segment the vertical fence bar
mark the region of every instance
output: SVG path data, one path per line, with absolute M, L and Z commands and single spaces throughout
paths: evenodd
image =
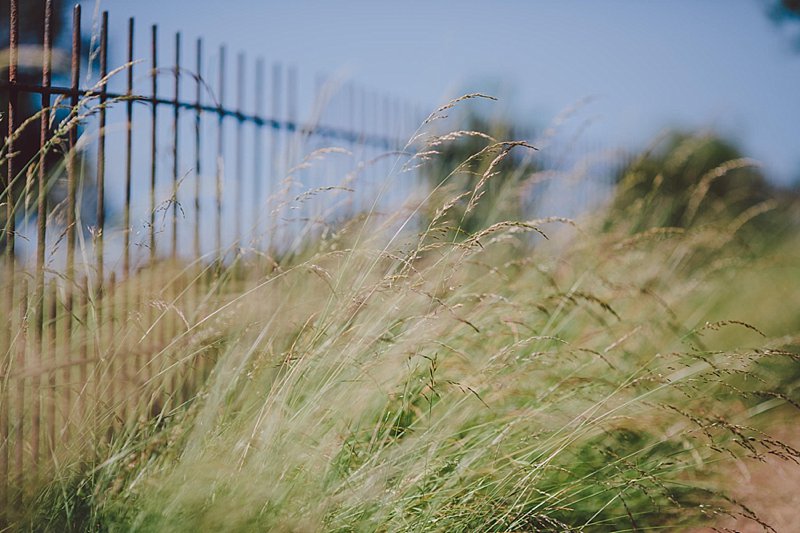
M 126 398 L 137 398 L 129 402 L 125 412 L 126 416 L 125 421 L 129 425 L 137 419 L 140 412 L 139 407 L 143 402 L 142 389 L 140 385 L 145 371 L 143 351 L 140 344 L 134 341 L 132 345 L 128 343 L 129 348 L 125 351 L 129 353 L 125 378 L 127 383 Z M 134 316 L 142 317 L 142 276 L 127 280 L 130 287 L 130 297 L 128 305 Z M 132 318 L 130 314 L 125 319 L 129 324 Z
M 294 162 L 291 158 L 296 154 L 291 154 L 294 149 L 293 142 L 299 130 L 297 109 L 298 99 L 298 94 L 297 71 L 294 66 L 290 66 L 287 70 L 287 123 L 287 132 L 290 138 L 289 145 L 289 161 L 287 161 L 287 168 L 290 168 Z
M 380 193 L 382 190 L 382 173 L 385 162 L 385 158 L 380 157 L 382 147 L 379 140 L 381 132 L 381 118 L 382 114 L 381 107 L 381 95 L 377 90 L 371 91 L 372 117 L 372 137 L 370 140 L 373 145 L 373 150 L 377 159 L 372 166 L 373 170 L 373 176 L 371 189 L 368 198 L 368 204 L 372 213 L 379 208 L 378 202 Z
M 5 528 L 8 520 L 6 513 L 9 508 L 8 503 L 9 498 L 8 491 L 10 483 L 9 473 L 10 447 L 10 424 L 11 410 L 9 402 L 10 398 L 9 390 L 11 381 L 10 375 L 11 365 L 11 350 L 0 352 L 0 528 Z M 7 343 L 10 349 L 13 343 L 7 338 Z M 13 322 L 10 315 L 6 321 Z M 20 329 L 23 324 L 19 323 Z M 19 380 L 20 385 L 23 380 Z M 7 283 L 11 284 L 9 279 Z
M 151 30 L 151 62 L 152 66 L 151 77 L 151 146 L 150 162 L 151 164 L 150 173 L 150 264 L 151 268 L 155 263 L 156 251 L 156 235 L 155 228 L 156 206 L 156 185 L 157 163 L 157 78 L 158 71 L 157 50 L 157 25 L 152 25 Z
M 34 329 L 37 342 L 37 349 L 41 354 L 44 317 L 44 268 L 46 244 L 47 192 L 47 178 L 46 157 L 48 150 L 50 111 L 50 93 L 51 79 L 53 20 L 52 0 L 47 0 L 45 6 L 43 40 L 42 82 L 40 129 L 40 142 L 38 178 L 37 219 L 37 240 L 36 263 L 34 297 L 35 315 Z
M 390 152 L 398 152 L 397 139 L 397 122 L 396 107 L 397 101 L 396 97 L 390 96 L 387 99 L 387 125 L 386 130 L 388 148 Z M 393 181 L 392 190 L 397 192 L 394 201 L 398 202 L 399 207 L 403 205 L 404 193 L 402 186 L 403 184 L 400 178 L 399 172 L 395 173 L 396 168 L 395 163 L 397 160 L 397 155 L 393 154 L 389 157 L 389 172 Z
M 92 291 L 91 279 L 86 279 L 86 291 L 92 307 L 92 328 L 87 328 L 87 335 L 91 340 L 91 348 L 86 350 L 93 356 L 94 365 L 90 380 L 93 380 L 92 395 L 93 407 L 91 420 L 86 420 L 91 426 L 95 432 L 95 438 L 94 443 L 101 444 L 103 436 L 102 418 L 103 396 L 102 384 L 107 378 L 106 369 L 103 365 L 104 361 L 103 352 L 103 325 L 97 320 L 101 313 L 98 308 L 102 303 Z M 90 324 L 88 318 L 86 324 Z
M 313 107 L 312 108 L 313 112 L 312 119 L 316 121 L 310 124 L 309 138 L 313 137 L 312 148 L 319 148 L 322 144 L 322 139 L 315 137 L 318 128 L 324 123 L 324 119 L 326 102 L 324 96 L 325 78 L 322 73 L 317 72 L 314 77 Z M 312 200 L 311 218 L 312 216 L 314 223 L 324 224 L 324 209 L 325 199 L 321 194 Z M 318 187 L 327 186 L 330 181 L 329 177 L 333 164 L 329 163 L 324 166 L 320 174 L 319 178 Z
M 28 303 L 28 282 L 24 277 L 20 283 L 19 311 L 18 316 L 20 341 L 16 348 L 17 360 L 20 376 L 18 380 L 16 394 L 16 410 L 15 469 L 14 479 L 17 490 L 19 496 L 14 500 L 19 504 L 24 487 L 24 481 L 25 463 L 24 459 L 25 441 L 25 418 L 27 414 L 25 410 L 25 373 L 28 362 L 26 356 L 26 347 L 29 331 L 27 325 Z
M 410 196 L 411 192 L 407 178 L 401 169 L 404 162 L 400 153 L 404 151 L 403 140 L 405 133 L 402 111 L 402 101 L 398 96 L 393 99 L 392 115 L 393 117 L 393 126 L 392 130 L 393 140 L 393 149 L 399 153 L 394 157 L 397 179 L 399 180 L 398 185 L 401 191 L 401 199 L 403 208 L 407 206 L 407 201 Z
M 90 317 L 90 302 L 88 296 L 88 292 L 89 281 L 86 277 L 80 285 L 80 300 L 78 306 L 79 319 L 83 325 L 83 335 L 78 337 L 78 341 L 80 348 L 79 382 L 81 388 L 79 396 L 79 411 L 83 424 L 88 423 L 89 413 L 89 400 L 87 397 L 89 390 L 89 374 L 88 370 L 89 360 L 89 353 L 90 331 L 89 325 Z
M 14 134 L 16 125 L 17 89 L 17 75 L 19 27 L 18 10 L 18 0 L 11 0 L 10 5 L 9 50 L 8 81 L 9 83 L 7 124 L 8 128 L 7 145 L 7 174 L 5 182 L 6 205 L 5 252 L 10 281 L 13 275 L 15 252 L 15 201 L 13 191 L 13 187 L 15 179 Z M 13 303 L 13 284 L 9 283 L 7 287 L 11 287 L 11 297 L 7 304 Z
M 194 259 L 199 261 L 203 251 L 200 241 L 200 222 L 202 213 L 201 209 L 202 179 L 202 140 L 203 112 L 202 108 L 203 90 L 203 40 L 198 37 L 195 49 L 195 83 L 194 114 L 194 173 L 195 177 L 194 184 Z M 194 286 L 191 292 L 193 299 L 192 303 L 193 317 L 198 316 L 200 297 L 203 287 L 200 275 L 194 278 Z M 202 373 L 202 358 L 194 369 L 195 380 L 194 384 L 200 383 L 200 377 Z
M 312 113 L 309 125 L 309 139 L 313 138 L 314 140 L 311 144 L 312 150 L 321 146 L 323 140 L 315 137 L 317 130 L 324 122 L 325 103 L 323 99 L 324 77 L 321 72 L 316 72 L 314 76 L 314 86 L 312 100 Z M 322 212 L 324 208 L 324 199 L 322 195 L 312 198 L 312 207 L 310 216 L 314 222 L 323 220 Z M 319 176 L 318 187 L 326 186 L 329 182 L 330 168 L 333 164 L 326 164 L 323 168 Z
M 12 508 L 9 504 L 12 497 L 9 489 L 13 486 L 20 490 L 22 486 L 22 452 L 24 448 L 24 437 L 22 433 L 24 426 L 24 381 L 26 334 L 27 292 L 27 281 L 23 278 L 19 284 L 21 295 L 15 341 L 7 337 L 7 352 L 2 354 L 3 359 L 0 365 L 0 435 L 0 502 L 0 527 L 8 528 Z M 14 469 L 13 476 L 10 468 L 12 455 L 11 422 L 12 413 L 11 404 L 11 390 L 12 376 L 15 373 L 19 375 L 16 379 L 13 416 L 15 420 L 13 445 Z M 14 306 L 8 309 L 7 319 L 9 330 L 13 329 Z M 15 353 L 15 368 L 11 368 L 12 353 Z M 12 304 L 17 305 L 16 301 Z
M 14 232 L 16 231 L 14 218 L 15 214 L 13 187 L 15 169 L 13 153 L 13 136 L 15 124 L 16 96 L 18 44 L 18 9 L 17 0 L 11 0 L 9 15 L 9 56 L 8 79 L 9 85 L 7 125 L 8 126 L 6 142 L 8 151 L 7 173 L 3 178 L 3 190 L 0 196 L 6 204 L 6 215 L 4 231 L 5 247 L 4 252 L 5 284 L 5 307 L 10 310 L 14 308 L 14 283 L 15 239 Z M 0 433 L 0 492 L 0 527 L 5 526 L 8 492 L 8 436 L 6 391 L 7 373 L 10 369 L 13 325 L 11 320 L 7 320 L 3 327 L 0 369 L 2 374 L 2 387 L 3 391 L 0 408 L 3 412 Z
M 9 504 L 9 489 L 11 482 L 9 475 L 10 471 L 11 442 L 10 421 L 12 411 L 9 403 L 11 378 L 9 374 L 11 370 L 11 350 L 13 343 L 7 338 L 8 349 L 0 353 L 0 388 L 0 528 L 6 528 L 10 518 L 8 514 L 10 510 Z M 14 318 L 9 314 L 7 321 L 12 322 Z M 23 382 L 20 378 L 18 386 Z M 18 326 L 22 328 L 22 322 Z
M 103 252 L 105 215 L 104 193 L 105 185 L 105 137 L 106 115 L 105 105 L 107 88 L 103 80 L 107 75 L 107 44 L 108 14 L 105 10 L 102 14 L 101 24 L 99 58 L 101 83 L 100 90 L 99 128 L 96 177 L 97 181 L 97 232 L 95 236 L 95 245 L 97 272 L 95 299 L 96 303 L 95 309 L 96 313 L 97 335 L 96 355 L 99 360 L 103 359 L 105 345 L 103 335 L 103 322 L 104 310 L 103 301 L 105 297 L 105 280 Z M 55 419 L 50 421 L 51 425 L 55 423 Z
M 382 123 L 379 127 L 380 134 L 384 136 L 384 142 L 383 149 L 387 154 L 384 158 L 383 169 L 380 177 L 381 181 L 380 196 L 382 201 L 389 205 L 397 199 L 393 196 L 397 189 L 390 183 L 393 157 L 387 153 L 394 149 L 391 140 L 391 116 L 390 99 L 389 95 L 384 94 L 381 99 L 382 115 Z
M 284 172 L 288 172 L 295 163 L 299 128 L 298 124 L 297 103 L 297 72 L 294 66 L 287 67 L 286 91 L 287 119 L 285 157 L 285 161 Z M 301 213 L 301 206 L 297 206 L 296 214 L 293 215 L 291 210 L 287 213 L 288 221 L 287 229 L 290 231 L 286 236 L 289 243 L 293 238 L 291 232 L 297 231 L 300 223 Z M 291 209 L 292 196 L 299 195 L 299 192 L 289 190 L 287 199 L 290 203 L 290 209 Z M 288 187 L 294 187 L 293 178 Z
M 178 251 L 178 189 L 179 155 L 178 147 L 179 139 L 179 109 L 180 87 L 180 68 L 181 34 L 176 32 L 175 40 L 174 92 L 173 111 L 173 174 L 172 221 L 172 259 L 176 260 Z
M 237 83 L 237 91 L 236 114 L 237 118 L 236 131 L 236 149 L 235 153 L 236 163 L 235 188 L 235 239 L 237 252 L 241 250 L 242 227 L 242 220 L 243 216 L 242 211 L 244 181 L 243 170 L 243 147 L 244 143 L 243 134 L 243 118 L 244 96 L 245 88 L 244 83 L 245 57 L 243 53 L 237 54 L 237 71 L 236 75 Z
M 118 403 L 118 381 L 119 383 L 118 366 L 114 360 L 115 348 L 115 309 L 117 286 L 116 271 L 111 271 L 108 283 L 102 303 L 108 306 L 107 314 L 108 318 L 108 341 L 100 348 L 110 355 L 108 358 L 101 354 L 100 361 L 107 361 L 108 369 L 101 375 L 105 376 L 108 384 L 106 395 L 108 399 L 108 414 L 110 417 L 110 422 L 109 429 L 113 428 L 116 420 L 117 420 L 116 411 Z
M 135 358 L 135 375 L 137 379 L 135 384 L 137 396 L 143 400 L 137 408 L 146 407 L 148 400 L 146 396 L 148 383 L 151 375 L 150 368 L 150 359 L 142 348 Z M 145 301 L 146 296 L 145 292 L 146 288 L 147 278 L 140 277 L 135 280 L 134 304 L 134 308 L 140 311 L 143 316 L 145 315 Z M 137 409 L 132 413 L 135 418 L 138 413 L 142 412 Z
M 126 113 L 125 168 L 125 191 L 123 213 L 124 237 L 123 250 L 123 275 L 126 281 L 122 291 L 122 309 L 127 313 L 129 309 L 130 277 L 131 272 L 130 255 L 131 217 L 132 176 L 133 160 L 132 156 L 133 132 L 133 97 L 134 29 L 134 18 L 130 17 L 128 21 L 127 50 L 127 68 L 126 103 L 125 107 Z M 129 372 L 129 366 L 135 365 L 135 357 L 128 354 L 123 361 L 124 376 Z M 81 386 L 85 385 L 81 381 Z
M 130 17 L 128 23 L 127 57 L 126 118 L 125 178 L 125 195 L 123 213 L 124 221 L 123 270 L 126 277 L 130 275 L 130 244 L 131 222 L 130 218 L 132 175 L 132 145 L 133 123 L 133 73 L 134 51 L 133 43 L 134 31 L 134 19 Z
M 202 103 L 203 81 L 202 75 L 203 69 L 203 46 L 202 39 L 198 38 L 196 42 L 195 101 L 194 146 L 195 168 L 194 211 L 194 240 L 193 247 L 195 260 L 199 261 L 202 255 L 202 249 L 200 237 L 201 225 L 202 161 Z M 203 288 L 202 280 L 206 277 L 198 275 L 194 278 L 192 294 L 193 299 L 192 303 L 193 317 L 198 316 L 199 312 L 200 295 Z M 195 368 L 195 384 L 200 383 L 200 378 L 202 371 L 202 359 L 194 358 L 198 364 Z
M 264 62 L 260 57 L 256 62 L 254 93 L 254 104 L 256 120 L 254 127 L 253 178 L 253 197 L 252 201 L 253 215 L 252 223 L 253 225 L 253 246 L 258 250 L 261 244 L 260 231 L 260 213 L 262 205 L 262 195 L 263 161 L 262 148 L 263 138 L 262 131 L 264 126 L 263 122 Z
M 377 158 L 377 145 L 373 142 L 376 135 L 376 117 L 378 116 L 376 103 L 378 98 L 377 93 L 373 89 L 365 90 L 365 120 L 367 121 L 366 128 L 367 133 L 365 138 L 366 148 L 369 152 L 368 159 L 370 162 L 369 166 L 365 167 L 364 206 L 362 209 L 369 211 L 373 210 L 374 191 L 377 174 L 377 169 L 380 162 Z
M 410 141 L 416 133 L 417 125 L 414 119 L 410 102 L 404 101 L 402 104 L 402 120 L 403 130 L 402 147 L 407 150 Z
M 10 7 L 8 80 L 9 84 L 7 122 L 8 120 L 7 152 L 8 156 L 7 173 L 3 184 L 4 188 L 6 208 L 5 233 L 5 267 L 6 271 L 5 304 L 7 309 L 13 309 L 14 301 L 15 221 L 15 202 L 12 190 L 15 179 L 15 163 L 13 155 L 13 137 L 16 119 L 17 90 L 15 86 L 17 78 L 18 40 L 19 25 L 17 0 L 11 0 Z M 10 319 L 5 323 L 3 335 L 7 349 L 2 352 L 3 361 L 2 368 L 4 370 L 2 380 L 3 396 L 0 400 L 4 403 L 0 407 L 3 410 L 0 447 L 0 492 L 0 526 L 5 526 L 8 495 L 8 438 L 6 390 L 6 374 L 10 361 L 12 326 Z
M 179 242 L 178 235 L 178 210 L 179 186 L 178 182 L 179 166 L 179 115 L 181 42 L 181 35 L 178 31 L 175 35 L 175 61 L 173 70 L 174 82 L 174 90 L 172 106 L 173 110 L 173 128 L 172 159 L 173 164 L 172 173 L 172 194 L 171 198 L 172 206 L 171 258 L 174 263 L 177 259 Z M 174 335 L 174 322 L 171 318 L 171 314 L 166 314 L 163 318 L 166 330 L 166 343 L 170 342 Z M 175 292 L 174 284 L 165 287 L 165 299 L 168 303 L 173 299 Z M 180 371 L 176 368 L 174 376 Z
M 348 126 L 352 134 L 356 131 L 356 88 L 353 82 L 351 80 L 347 86 L 347 112 Z M 353 154 L 354 158 L 358 156 L 358 145 L 361 141 L 361 135 L 354 135 L 350 139 L 349 147 Z M 350 184 L 345 184 L 345 186 L 350 186 Z
M 44 269 L 46 242 L 47 192 L 46 146 L 49 138 L 50 106 L 51 65 L 52 61 L 52 20 L 53 16 L 52 7 L 52 0 L 47 0 L 45 7 L 44 31 L 43 46 L 42 85 L 43 89 L 41 97 L 42 114 L 40 124 L 40 144 L 38 176 L 37 236 L 36 277 L 34 303 L 36 309 L 34 326 L 37 337 L 41 336 L 43 320 L 43 306 L 39 303 L 43 295 L 44 281 Z
M 63 299 L 61 302 L 61 310 L 62 348 L 59 350 L 54 350 L 54 358 L 60 351 L 62 362 L 62 396 L 64 416 L 64 425 L 61 440 L 68 441 L 71 436 L 70 428 L 72 409 L 72 397 L 73 375 L 74 369 L 72 365 L 72 360 L 74 357 L 72 350 L 72 332 L 66 332 L 64 324 L 71 324 L 72 317 L 66 313 L 66 303 Z M 54 295 L 58 294 L 58 284 L 55 283 Z M 54 330 L 53 335 L 56 335 L 57 324 L 53 324 Z
M 96 255 L 98 286 L 98 295 L 102 294 L 102 290 L 104 279 L 104 236 L 105 214 L 105 151 L 107 84 L 105 80 L 108 74 L 107 53 L 108 31 L 108 12 L 103 10 L 101 22 L 99 59 L 100 63 L 100 74 L 101 80 L 99 100 L 99 127 L 96 178 L 97 182 L 97 211 L 96 216 L 97 230 L 95 246 Z
M 270 157 L 271 173 L 268 186 L 269 203 L 270 207 L 269 216 L 269 245 L 273 250 L 276 246 L 277 233 L 277 215 L 281 206 L 277 196 L 277 186 L 280 181 L 280 166 L 279 162 L 280 152 L 281 105 L 282 71 L 280 63 L 273 64 L 272 81 L 272 126 L 270 132 Z
M 195 191 L 194 206 L 195 210 L 194 225 L 194 251 L 196 260 L 200 257 L 202 252 L 200 238 L 201 206 L 201 165 L 202 159 L 201 155 L 202 95 L 202 40 L 198 38 L 196 44 L 196 79 L 195 114 L 195 136 L 194 140 L 195 158 Z
M 73 292 L 75 271 L 74 266 L 76 237 L 78 229 L 78 223 L 76 219 L 77 159 L 78 114 L 81 52 L 81 5 L 76 5 L 73 10 L 72 44 L 71 59 L 71 121 L 68 134 L 67 189 L 67 245 L 65 295 L 65 315 L 63 323 L 64 333 L 64 349 L 68 359 L 71 345 L 72 329 Z M 32 387 L 37 399 L 40 393 L 38 386 Z M 38 426 L 35 431 L 37 440 L 39 431 Z M 43 297 L 40 305 L 44 305 Z
M 158 105 L 158 25 L 151 25 L 151 63 L 152 67 L 151 74 L 151 134 L 150 157 L 150 202 L 149 227 L 150 231 L 149 248 L 149 263 L 148 278 L 151 285 L 156 283 L 156 274 L 154 270 L 156 262 L 157 250 L 156 227 L 156 195 L 157 173 L 157 139 L 158 115 L 157 111 Z M 156 320 L 158 315 L 156 310 L 150 309 L 147 320 Z M 152 323 L 151 327 L 154 331 L 157 324 Z
M 81 45 L 81 5 L 76 5 L 73 10 L 72 46 L 71 61 L 71 89 L 72 123 L 69 128 L 68 139 L 69 150 L 67 163 L 68 185 L 67 228 L 67 247 L 66 272 L 67 284 L 72 283 L 74 275 L 74 267 L 76 236 L 76 191 L 77 187 L 76 158 L 79 93 Z M 71 310 L 71 295 L 67 295 L 68 308 Z
M 431 108 L 415 102 L 412 106 L 412 118 L 414 122 L 414 130 L 416 135 L 421 135 L 427 124 L 430 114 Z M 423 191 L 429 187 L 429 181 L 423 176 L 422 172 L 415 172 L 416 182 Z M 415 142 L 419 143 L 419 139 Z
M 202 255 L 202 249 L 200 237 L 201 225 L 202 161 L 202 94 L 203 90 L 202 65 L 203 48 L 202 39 L 198 38 L 196 42 L 195 89 L 194 138 L 195 177 L 194 198 L 194 216 L 193 241 L 194 259 L 199 262 Z M 204 276 L 197 275 L 194 280 L 191 294 L 193 299 L 192 303 L 193 317 L 198 316 L 199 310 L 200 295 L 203 288 L 202 280 Z M 198 365 L 194 368 L 195 376 L 194 384 L 199 384 L 202 368 L 202 359 L 194 358 Z
M 368 95 L 366 87 L 361 87 L 360 95 L 361 121 L 361 158 L 366 164 L 372 155 L 369 151 L 370 148 L 368 140 L 370 134 L 368 124 Z M 354 186 L 359 188 L 357 195 L 353 195 L 359 204 L 358 209 L 361 209 L 367 202 L 367 187 L 369 174 L 372 170 L 372 166 L 365 166 L 362 171 L 357 174 L 358 183 L 354 183 Z M 356 209 L 354 209 L 352 214 L 356 214 Z
M 56 450 L 56 412 L 57 392 L 56 369 L 57 363 L 56 340 L 57 295 L 55 282 L 51 282 L 49 286 L 47 301 L 47 311 L 46 324 L 47 338 L 46 342 L 47 348 L 46 352 L 49 360 L 42 363 L 41 367 L 37 372 L 48 374 L 47 387 L 47 414 L 45 422 L 49 455 L 53 457 Z
M 395 97 L 393 101 L 393 115 L 394 125 L 393 129 L 394 145 L 395 149 L 399 151 L 403 150 L 403 141 L 404 129 L 402 113 L 402 101 L 399 97 Z
M 216 244 L 218 259 L 221 264 L 222 260 L 222 208 L 223 186 L 224 158 L 224 133 L 223 129 L 224 113 L 225 65 L 225 58 L 226 50 L 224 46 L 221 46 L 219 51 L 218 94 L 218 120 L 217 124 L 218 128 L 216 172 L 215 174 L 216 182 L 215 196 L 216 200 Z
M 394 146 L 392 141 L 393 137 L 392 130 L 392 115 L 391 111 L 392 105 L 390 96 L 385 94 L 382 99 L 383 113 L 383 121 L 384 123 L 381 129 L 386 139 L 386 143 L 385 147 L 387 151 L 392 150 Z
M 31 462 L 29 470 L 34 484 L 37 477 L 39 467 L 41 422 L 41 381 L 42 355 L 45 351 L 33 350 L 31 360 L 31 406 L 30 410 L 31 422 L 30 442 Z M 44 306 L 46 297 L 43 293 L 41 305 Z
M 12 83 L 16 83 L 17 69 L 18 11 L 17 0 L 11 0 L 10 5 L 9 46 L 9 64 L 8 73 L 9 89 L 8 112 L 8 134 L 7 138 L 8 156 L 7 174 L 3 184 L 6 205 L 4 266 L 7 270 L 5 292 L 5 305 L 7 309 L 13 309 L 14 301 L 14 285 L 13 281 L 14 267 L 14 205 L 12 187 L 14 178 L 13 147 L 14 117 L 16 90 Z M 7 387 L 8 378 L 7 374 L 10 369 L 12 343 L 11 338 L 13 327 L 9 319 L 4 326 L 3 337 L 4 344 L 0 353 L 2 360 L 0 365 L 2 384 L 2 389 L 0 423 L 0 480 L 0 527 L 5 527 L 8 519 L 6 515 L 8 496 L 8 441 L 9 432 L 8 428 Z

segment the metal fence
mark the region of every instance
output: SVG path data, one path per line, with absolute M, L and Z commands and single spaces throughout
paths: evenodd
M 20 1 L 10 1 L 8 77 L 0 86 L 8 96 L 7 139 L 1 155 L 6 167 L 1 186 L 3 210 L 3 313 L 0 423 L 0 508 L 7 509 L 31 491 L 74 441 L 108 440 L 115 429 L 165 412 L 167 402 L 181 403 L 209 368 L 208 350 L 180 363 L 163 356 L 166 349 L 177 347 L 183 326 L 201 316 L 202 294 L 220 290 L 220 265 L 241 256 L 245 248 L 279 254 L 297 227 L 352 213 L 366 205 L 365 197 L 352 193 L 356 187 L 334 183 L 326 175 L 309 175 L 303 190 L 341 193 L 326 211 L 295 190 L 286 176 L 306 173 L 301 155 L 328 146 L 358 153 L 360 160 L 400 148 L 418 120 L 419 110 L 394 98 L 347 84 L 334 92 L 319 78 L 313 90 L 318 112 L 308 121 L 300 122 L 298 76 L 295 69 L 273 64 L 269 91 L 264 60 L 257 60 L 250 72 L 243 54 L 237 56 L 234 72 L 230 73 L 225 46 L 215 52 L 216 87 L 209 82 L 211 72 L 202 39 L 195 41 L 191 64 L 186 58 L 181 34 L 174 35 L 173 62 L 163 64 L 157 26 L 150 27 L 147 60 L 138 61 L 134 19 L 127 21 L 126 60 L 116 67 L 110 65 L 109 15 L 102 13 L 96 47 L 87 51 L 83 45 L 81 7 L 73 7 L 68 86 L 54 85 L 54 0 L 45 0 L 40 84 L 20 79 Z M 23 130 L 38 128 L 38 151 L 28 159 L 19 149 Z M 21 100 L 38 98 L 38 111 L 21 117 Z M 235 106 L 229 107 L 227 89 L 235 88 Z M 360 175 L 362 189 L 378 178 Z M 182 263 L 168 273 L 159 265 Z M 139 336 L 125 332 L 138 323 Z M 266 115 L 267 95 L 272 106 Z M 247 86 L 253 89 L 246 103 Z
M 44 0 L 40 82 L 32 81 L 30 63 L 20 76 L 20 0 L 10 0 L 8 78 L 0 83 L 0 90 L 8 96 L 7 135 L 0 157 L 6 167 L 0 189 L 2 230 L 2 330 L 0 334 L 0 510 L 31 496 L 56 469 L 85 451 L 87 441 L 96 451 L 119 431 L 163 416 L 188 399 L 212 367 L 218 349 L 211 317 L 225 297 L 225 284 L 233 284 L 229 295 L 257 279 L 299 239 L 362 210 L 392 210 L 421 184 L 413 171 L 387 188 L 387 178 L 395 169 L 391 154 L 401 153 L 425 116 L 420 109 L 396 98 L 347 83 L 337 85 L 318 76 L 310 91 L 309 119 L 300 121 L 300 90 L 297 70 L 256 60 L 250 70 L 242 53 L 230 70 L 225 46 L 208 55 L 201 38 L 193 43 L 190 62 L 180 33 L 160 44 L 157 26 L 149 27 L 147 49 L 137 51 L 134 19 L 126 21 L 124 57 L 112 68 L 108 12 L 102 13 L 94 46 L 84 47 L 80 5 L 73 9 L 68 76 L 54 71 L 54 0 Z M 550 148 L 536 154 L 540 173 L 527 181 L 540 214 L 563 214 L 565 204 L 572 212 L 600 197 L 624 157 L 605 157 L 599 167 L 600 180 L 586 180 L 576 189 L 570 180 L 583 179 L 585 168 L 568 179 L 553 179 L 576 150 L 570 144 L 563 153 Z M 36 128 L 36 151 L 19 150 L 26 132 Z M 314 168 L 315 154 L 333 159 L 325 169 Z M 24 114 L 21 102 L 35 97 L 35 112 Z M 172 61 L 165 65 L 160 54 L 170 47 Z M 8 523 L 10 514 L 2 512 L 0 522 Z

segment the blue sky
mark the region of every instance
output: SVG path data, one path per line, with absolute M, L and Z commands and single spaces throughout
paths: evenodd
M 497 108 L 513 115 L 521 124 L 544 126 L 561 111 L 588 97 L 592 101 L 581 108 L 578 120 L 592 120 L 586 135 L 608 146 L 643 147 L 664 127 L 713 128 L 739 141 L 747 154 L 761 160 L 777 182 L 800 181 L 800 53 L 792 49 L 789 35 L 767 19 L 763 0 L 585 1 L 430 1 L 382 2 L 361 0 L 342 2 L 227 0 L 102 0 L 99 6 L 111 12 L 111 38 L 118 54 L 123 52 L 127 17 L 135 16 L 138 28 L 137 49 L 146 58 L 147 26 L 158 22 L 164 41 L 171 43 L 170 33 L 182 30 L 188 50 L 196 37 L 203 35 L 210 50 L 223 41 L 233 53 L 238 51 L 298 66 L 301 84 L 312 85 L 316 73 L 332 73 L 353 78 L 364 85 L 431 107 L 469 91 L 487 92 L 502 98 Z M 89 17 L 96 8 L 96 0 L 82 2 Z M 165 48 L 161 56 L 170 61 L 173 53 Z

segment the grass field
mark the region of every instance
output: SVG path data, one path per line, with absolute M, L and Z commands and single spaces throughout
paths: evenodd
M 785 488 L 763 486 L 760 508 L 752 507 L 736 476 L 766 460 L 779 462 L 787 472 L 800 461 L 793 435 L 780 427 L 796 419 L 800 321 L 800 257 L 795 204 L 769 201 L 736 213 L 708 208 L 704 180 L 687 193 L 697 216 L 679 227 L 656 223 L 663 202 L 608 208 L 579 219 L 491 220 L 469 235 L 455 229 L 478 205 L 504 196 L 486 193 L 503 176 L 494 172 L 510 144 L 487 142 L 482 170 L 464 186 L 456 173 L 441 182 L 423 209 L 387 218 L 365 213 L 305 242 L 303 248 L 273 262 L 246 256 L 216 274 L 200 275 L 197 265 L 166 263 L 117 285 L 118 294 L 138 294 L 140 308 L 117 299 L 103 314 L 117 318 L 114 332 L 91 330 L 102 352 L 117 360 L 149 340 L 147 323 L 171 324 L 165 348 L 157 349 L 137 384 L 117 386 L 118 405 L 107 406 L 108 390 L 97 388 L 93 406 L 72 417 L 73 434 L 84 435 L 63 451 L 17 511 L 17 526 L 48 530 L 190 531 L 195 530 L 312 531 L 627 531 L 702 527 L 769 528 L 770 509 L 762 496 Z M 120 406 L 138 402 L 147 406 L 126 419 Z M 111 364 L 96 375 L 114 377 Z

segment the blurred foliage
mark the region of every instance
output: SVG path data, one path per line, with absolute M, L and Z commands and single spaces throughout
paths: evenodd
M 800 24 L 800 0 L 772 0 L 768 7 L 768 15 L 777 25 L 782 26 L 786 24 Z M 800 51 L 800 33 L 796 33 L 794 37 L 794 45 L 797 51 Z
M 800 0 L 778 0 L 772 4 L 770 11 L 771 17 L 777 21 L 796 20 L 800 20 Z
M 780 190 L 769 184 L 756 161 L 744 157 L 734 143 L 713 134 L 699 134 L 673 132 L 661 143 L 640 155 L 617 176 L 618 184 L 607 225 L 623 220 L 632 223 L 631 231 L 638 232 L 653 228 L 677 227 L 683 228 L 706 223 L 738 220 L 764 234 L 781 231 L 796 224 L 787 206 L 796 200 L 796 192 Z

